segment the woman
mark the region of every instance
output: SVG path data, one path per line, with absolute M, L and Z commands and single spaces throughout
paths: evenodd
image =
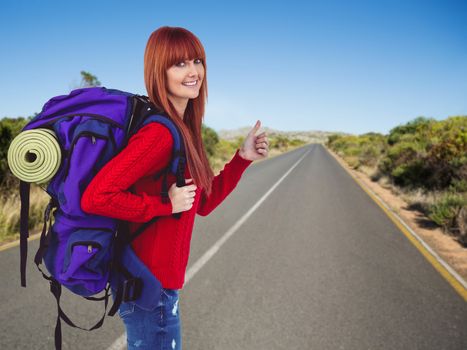
M 146 88 L 150 101 L 165 112 L 178 127 L 182 135 L 187 155 L 187 166 L 185 172 L 186 186 L 176 187 L 175 178 L 171 173 L 168 178 L 170 202 L 161 201 L 161 179 L 155 180 L 150 176 L 169 166 L 173 141 L 169 129 L 157 123 L 150 123 L 142 128 L 130 139 L 126 148 L 104 166 L 87 187 L 81 201 L 82 209 L 89 213 L 117 218 L 130 222 L 130 232 L 136 231 L 140 224 L 156 216 L 162 217 L 133 241 L 132 246 L 138 256 L 162 284 L 162 293 L 159 305 L 155 310 L 144 310 L 134 304 L 122 303 L 118 312 L 126 327 L 128 349 L 181 349 L 181 326 L 178 309 L 179 290 L 183 287 L 195 214 L 205 216 L 215 209 L 237 185 L 245 169 L 254 161 L 268 156 L 268 141 L 266 133 L 255 135 L 260 126 L 259 120 L 248 134 L 242 146 L 220 173 L 214 177 L 205 152 L 201 135 L 201 128 L 207 91 L 205 51 L 198 38 L 186 29 L 166 26 L 160 28 L 151 34 L 146 47 L 144 59 L 144 75 Z M 173 218 L 172 213 L 184 212 L 180 219 Z M 133 192 L 127 191 L 132 186 Z

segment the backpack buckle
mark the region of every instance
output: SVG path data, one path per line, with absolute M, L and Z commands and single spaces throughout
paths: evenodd
M 134 301 L 138 299 L 141 293 L 142 289 L 142 282 L 140 278 L 130 278 L 132 279 L 128 279 L 123 282 L 123 302 Z

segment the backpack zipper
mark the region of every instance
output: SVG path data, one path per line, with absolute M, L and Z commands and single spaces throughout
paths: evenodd
M 136 108 L 137 102 L 135 99 L 136 97 L 132 99 L 131 98 L 132 108 L 132 112 L 128 126 L 128 128 L 126 132 L 126 136 L 127 134 L 128 136 L 131 129 L 132 123 L 134 116 Z
M 103 135 L 89 131 L 83 131 L 79 133 L 73 140 L 72 147 L 77 141 L 77 139 L 83 135 L 90 135 L 92 143 L 95 144 L 96 142 L 96 138 L 107 139 L 107 137 Z M 116 142 L 113 134 L 111 132 L 110 135 L 108 138 L 112 144 L 114 151 L 118 148 L 117 147 Z M 71 153 L 72 146 L 71 148 L 70 146 L 70 152 L 68 153 Z
M 98 138 L 106 140 L 108 139 L 107 137 L 99 134 L 88 131 L 83 131 L 78 134 L 73 140 L 69 150 L 64 176 L 64 180 L 67 178 L 69 170 L 70 164 L 71 166 L 71 156 L 73 152 L 74 147 L 76 144 L 79 138 L 83 135 L 87 135 L 91 136 L 91 140 L 94 145 L 96 142 L 96 138 Z M 114 148 L 114 152 L 116 150 L 116 146 L 115 141 L 113 137 L 109 138 Z
M 88 253 L 92 253 L 92 249 L 93 247 L 97 248 L 102 249 L 102 247 L 100 243 L 93 241 L 78 241 L 73 243 L 72 242 L 71 248 L 73 249 L 76 245 L 80 245 L 87 246 L 88 250 Z
M 120 124 L 112 119 L 102 115 L 89 113 L 79 113 L 77 114 L 73 114 L 61 116 L 53 118 L 40 126 L 41 127 L 53 124 L 54 123 L 58 120 L 63 118 L 69 118 L 77 116 L 86 116 L 91 117 L 95 119 L 101 120 L 111 124 L 121 129 L 125 128 Z

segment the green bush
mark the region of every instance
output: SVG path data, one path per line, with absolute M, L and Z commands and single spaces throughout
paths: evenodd
M 437 121 L 420 117 L 413 121 L 393 129 L 388 137 L 388 150 L 381 160 L 378 167 L 380 171 L 393 179 L 400 186 L 420 187 L 430 190 L 441 190 L 463 185 L 461 180 L 467 178 L 467 116 L 455 116 L 442 121 Z
M 467 177 L 465 177 L 465 178 L 453 180 L 449 188 L 449 191 L 454 192 L 467 192 Z
M 204 146 L 208 157 L 214 157 L 216 154 L 216 147 L 219 142 L 219 138 L 215 130 L 202 124 L 202 137 Z
M 272 137 L 269 139 L 270 143 L 269 148 L 271 149 L 275 149 L 284 150 L 288 148 L 289 144 L 289 140 L 287 137 L 280 135 L 274 135 L 276 136 Z
M 429 135 L 431 141 L 427 147 L 425 160 L 432 173 L 427 182 L 427 187 L 432 188 L 441 189 L 448 188 L 455 183 L 467 178 L 467 117 L 451 117 L 444 121 L 433 123 Z
M 336 134 L 329 136 L 326 145 L 344 158 L 351 167 L 357 168 L 361 165 L 374 166 L 376 170 L 371 178 L 376 181 L 385 175 L 396 185 L 410 189 L 421 189 L 425 192 L 438 191 L 445 194 L 432 205 L 428 205 L 429 209 L 427 215 L 446 230 L 458 236 L 461 243 L 467 246 L 467 146 L 467 116 L 453 116 L 444 120 L 438 121 L 431 118 L 420 117 L 391 129 L 387 136 L 374 133 L 369 133 L 357 136 L 351 135 L 344 136 Z
M 467 206 L 467 196 L 464 194 L 459 194 L 447 192 L 439 199 L 432 205 L 428 209 L 428 216 L 436 223 L 442 227 L 446 231 L 459 231 L 460 224 L 459 221 L 460 213 L 463 207 Z
M 418 131 L 422 130 L 434 120 L 433 118 L 427 118 L 420 116 L 409 122 L 403 125 L 396 126 L 396 127 L 390 130 L 387 141 L 389 145 L 392 145 L 398 143 L 404 135 L 415 135 Z

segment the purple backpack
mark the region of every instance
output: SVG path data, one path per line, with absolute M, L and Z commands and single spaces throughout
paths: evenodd
M 73 90 L 70 94 L 53 97 L 44 106 L 41 112 L 25 126 L 22 131 L 46 127 L 54 132 L 61 148 L 62 162 L 57 172 L 48 184 L 46 191 L 51 198 L 44 214 L 44 223 L 39 247 L 34 260 L 41 273 L 50 283 L 50 289 L 57 300 L 58 312 L 55 334 L 55 347 L 61 350 L 61 319 L 71 326 L 87 330 L 99 328 L 103 324 L 111 288 L 116 298 L 108 314 L 113 317 L 121 302 L 134 303 L 146 308 L 155 308 L 159 300 L 161 284 L 135 254 L 129 243 L 158 218 L 154 218 L 142 226 L 130 238 L 127 223 L 113 218 L 87 214 L 81 210 L 80 203 L 82 194 L 94 176 L 102 167 L 125 147 L 130 137 L 146 124 L 152 122 L 162 123 L 171 131 L 174 142 L 172 159 L 168 168 L 158 173 L 155 177 L 163 176 L 162 200 L 169 201 L 167 176 L 170 172 L 177 177 L 177 186 L 184 186 L 185 154 L 180 132 L 168 116 L 156 108 L 147 97 L 102 87 L 92 87 Z M 65 315 L 60 306 L 61 286 L 89 300 L 105 300 L 105 311 L 101 319 L 90 329 L 78 327 Z M 26 267 L 30 184 L 20 180 L 21 210 L 20 241 L 21 269 L 21 286 L 26 287 L 25 271 Z M 40 267 L 42 260 L 51 276 L 46 275 Z M 51 213 L 54 209 L 54 224 L 50 226 Z M 92 297 L 104 291 L 104 297 Z M 171 214 L 179 219 L 182 213 Z

